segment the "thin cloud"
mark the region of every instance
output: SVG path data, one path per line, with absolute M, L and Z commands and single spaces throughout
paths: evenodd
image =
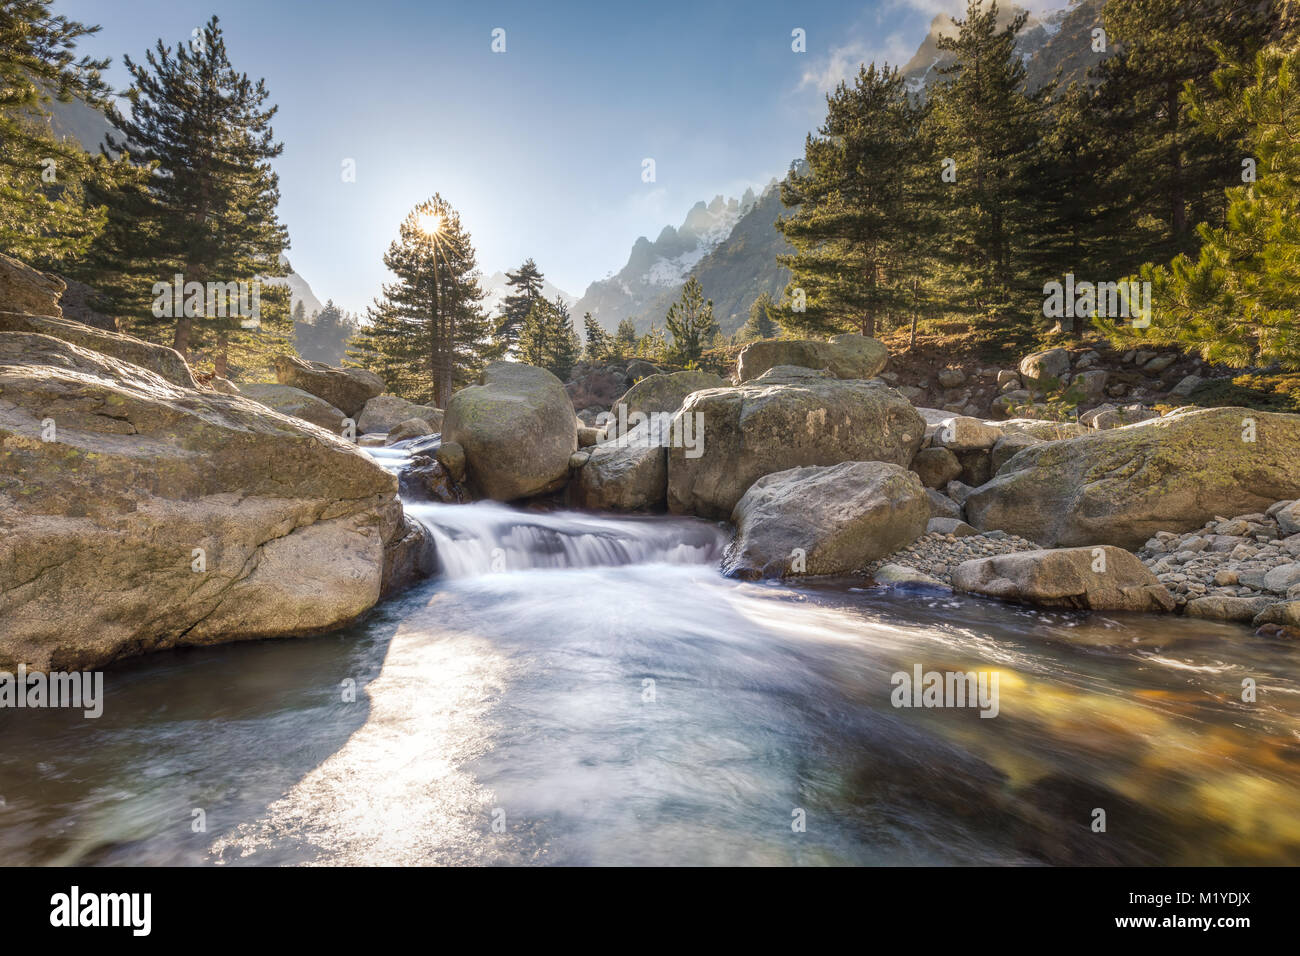
M 917 41 L 907 39 L 901 33 L 894 33 L 887 37 L 883 44 L 862 39 L 851 39 L 843 45 L 832 47 L 828 55 L 814 62 L 803 74 L 799 89 L 812 88 L 821 91 L 828 91 L 834 88 L 841 82 L 850 80 L 856 76 L 861 65 L 874 62 L 881 65 L 887 62 L 892 66 L 902 67 L 915 52 Z

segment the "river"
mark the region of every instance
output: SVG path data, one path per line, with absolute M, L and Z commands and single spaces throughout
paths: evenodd
M 482 504 L 407 506 L 436 536 L 443 568 L 438 576 L 378 608 L 362 623 L 327 636 L 179 650 L 124 662 L 106 672 L 106 711 L 97 721 L 69 711 L 0 711 L 0 862 L 7 864 L 1300 864 L 1300 692 L 1295 645 L 1255 637 L 1245 628 L 1180 618 L 1043 612 L 936 592 L 873 590 L 854 578 L 793 586 L 730 581 L 716 571 L 726 531 L 697 519 L 525 511 Z M 892 674 L 925 670 L 997 673 L 998 709 L 991 719 L 971 707 L 895 708 Z M 1244 678 L 1258 685 L 1256 702 L 1241 701 Z M 400 453 L 380 451 L 387 467 L 400 466 Z

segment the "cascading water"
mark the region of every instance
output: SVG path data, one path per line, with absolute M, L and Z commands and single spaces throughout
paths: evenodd
M 105 715 L 97 722 L 51 711 L 0 715 L 0 859 L 10 863 L 682 863 L 1300 863 L 1300 693 L 1294 646 L 1256 638 L 1243 628 L 1181 618 L 1044 613 L 960 596 L 867 589 L 859 579 L 787 585 L 730 581 L 716 571 L 725 529 L 692 519 L 532 511 L 482 504 L 407 506 L 435 537 L 443 573 L 378 608 L 362 625 L 328 636 L 201 648 L 142 658 L 109 672 Z M 997 673 L 1000 698 L 995 718 L 972 708 L 895 707 L 895 677 L 925 671 Z M 384 467 L 399 470 L 409 454 L 399 448 L 374 450 Z M 1097 806 L 1109 813 L 1105 835 L 1090 829 Z M 1241 700 L 1247 677 L 1260 687 L 1256 703 Z M 196 806 L 206 811 L 207 833 L 191 829 Z

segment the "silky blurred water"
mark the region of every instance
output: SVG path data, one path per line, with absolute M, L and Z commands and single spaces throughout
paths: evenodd
M 1061 863 L 1260 864 L 1300 862 L 1300 648 L 1237 627 L 1171 617 L 1053 614 L 942 594 L 868 589 L 856 578 L 796 587 L 731 581 L 715 570 L 726 539 L 722 527 L 690 519 L 520 511 L 486 504 L 409 506 L 434 532 L 443 568 L 440 576 L 382 606 L 359 626 L 321 637 L 181 650 L 125 663 L 107 672 L 105 716 L 95 721 L 64 711 L 0 710 L 0 861 L 7 864 L 1021 864 Z M 998 672 L 999 716 L 980 719 L 977 709 L 895 709 L 891 674 L 923 670 Z M 1257 682 L 1258 702 L 1240 700 L 1245 677 Z M 1092 830 L 1096 809 L 1106 813 L 1105 832 Z

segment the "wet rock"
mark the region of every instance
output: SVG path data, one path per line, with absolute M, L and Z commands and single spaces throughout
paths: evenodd
M 575 484 L 577 503 L 584 507 L 597 510 L 630 511 L 659 509 L 664 505 L 667 483 L 667 449 L 653 440 L 648 428 L 643 426 L 625 435 L 590 447 L 577 475 Z
M 1098 610 L 1169 611 L 1175 607 L 1174 598 L 1152 573 L 1133 555 L 1119 548 L 1105 546 L 1093 548 L 1072 548 L 1021 552 L 962 563 L 953 573 L 954 589 L 1035 605 Z

